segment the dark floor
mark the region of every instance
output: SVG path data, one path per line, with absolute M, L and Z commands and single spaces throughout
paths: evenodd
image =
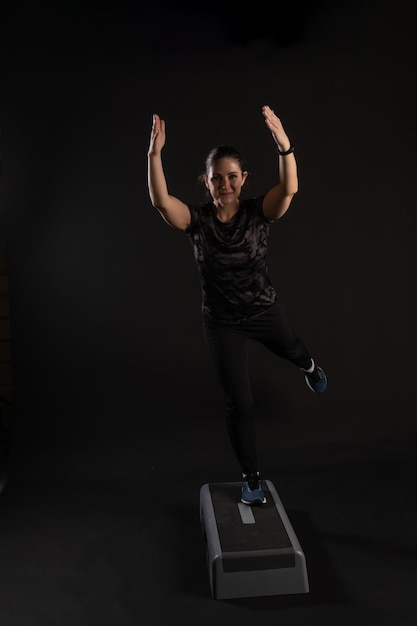
M 224 440 L 219 441 L 217 454 L 212 454 L 219 432 L 201 431 L 207 445 L 201 446 L 197 429 L 170 427 L 163 437 L 152 428 L 133 437 L 110 437 L 66 460 L 50 454 L 33 474 L 15 466 L 0 496 L 0 626 L 124 626 L 136 624 L 168 624 L 179 620 L 183 624 L 262 624 L 282 623 L 294 625 L 414 625 L 417 614 L 417 464 L 415 442 L 409 440 L 279 447 L 275 450 L 261 439 L 260 446 L 266 449 L 265 465 L 270 469 L 268 477 L 275 486 L 306 557 L 310 591 L 306 594 L 224 600 L 211 598 L 204 540 L 199 517 L 199 489 L 206 482 L 227 482 L 238 479 Z M 166 465 L 173 439 L 180 457 L 174 469 Z M 17 444 L 14 456 L 20 457 Z

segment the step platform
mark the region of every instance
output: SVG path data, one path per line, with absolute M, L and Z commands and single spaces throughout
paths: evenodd
M 305 556 L 273 483 L 268 480 L 262 480 L 262 487 L 267 500 L 266 504 L 251 507 L 240 502 L 241 482 L 219 483 L 207 483 L 200 488 L 200 519 L 207 550 L 207 563 L 212 599 L 226 599 L 289 594 L 303 594 L 309 592 L 309 587 Z

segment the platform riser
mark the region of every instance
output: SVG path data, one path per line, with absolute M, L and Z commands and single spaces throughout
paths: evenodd
M 209 484 L 203 486 L 200 491 L 200 517 L 207 550 L 207 563 L 212 599 L 226 599 L 308 593 L 309 587 L 305 556 L 274 486 L 270 481 L 264 481 L 269 500 L 269 506 L 263 505 L 262 510 L 254 510 L 253 514 L 257 520 L 252 518 L 251 528 L 245 523 L 234 494 L 239 492 L 239 483 Z M 273 533 L 271 547 L 265 546 L 265 537 L 261 532 L 266 523 L 271 530 L 271 524 L 279 527 L 278 537 L 283 537 L 282 546 L 277 546 L 277 540 Z M 229 544 L 227 552 L 222 550 L 221 537 L 224 546 L 230 533 L 239 541 L 240 532 L 246 549 L 232 552 Z M 250 546 L 250 537 L 254 537 L 254 545 Z M 216 513 L 221 520 L 216 520 Z M 213 498 L 217 503 L 217 511 Z M 246 521 L 250 520 L 251 514 Z

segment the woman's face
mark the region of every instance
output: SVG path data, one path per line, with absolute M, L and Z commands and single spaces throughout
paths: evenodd
M 212 166 L 204 178 L 206 186 L 216 204 L 225 205 L 229 205 L 236 201 L 240 196 L 242 187 L 248 175 L 246 171 L 242 172 L 239 163 L 234 159 L 225 157 L 213 163 Z

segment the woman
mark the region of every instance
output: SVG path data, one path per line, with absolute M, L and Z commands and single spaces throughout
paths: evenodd
M 249 340 L 259 341 L 276 355 L 289 361 L 302 370 L 308 387 L 316 393 L 323 393 L 327 387 L 327 379 L 322 369 L 316 365 L 304 343 L 294 331 L 268 274 L 267 263 L 268 238 L 270 226 L 286 213 L 298 188 L 297 166 L 293 148 L 279 118 L 270 107 L 265 105 L 261 108 L 265 123 L 276 143 L 278 155 L 278 183 L 260 197 L 243 199 L 241 195 L 248 173 L 243 167 L 242 158 L 235 148 L 225 145 L 212 149 L 207 158 L 205 171 L 201 178 L 210 196 L 210 201 L 203 204 L 188 204 L 169 194 L 163 168 L 161 154 L 166 140 L 165 121 L 154 114 L 148 156 L 148 186 L 151 203 L 170 226 L 186 233 L 192 246 L 201 284 L 203 326 L 206 343 L 223 391 L 225 400 L 227 429 L 233 449 L 242 471 L 241 502 L 255 506 L 266 502 L 258 465 L 252 395 L 249 381 L 247 344 Z

